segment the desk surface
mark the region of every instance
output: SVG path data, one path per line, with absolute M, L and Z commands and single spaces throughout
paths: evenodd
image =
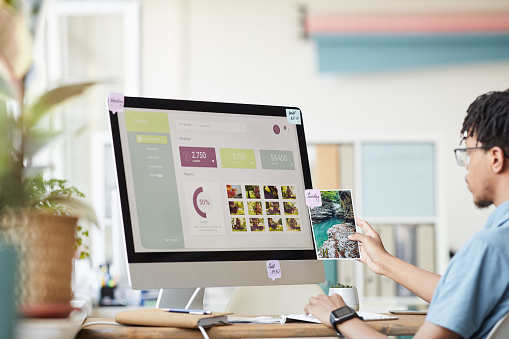
M 307 323 L 287 323 L 285 324 L 234 324 L 230 325 L 213 327 L 206 330 L 210 338 L 274 338 L 297 337 L 325 337 L 336 336 L 335 331 L 321 324 Z M 90 325 L 81 330 L 76 337 L 77 339 L 94 338 L 109 338 L 113 337 L 126 338 L 133 338 L 137 337 L 150 338 L 203 338 L 201 331 L 194 329 L 163 327 L 127 326 L 105 325 Z M 398 315 L 399 320 L 370 321 L 366 323 L 378 331 L 390 336 L 407 335 L 411 335 L 415 334 L 424 321 L 426 316 L 418 315 Z M 89 318 L 86 322 L 107 321 L 114 322 L 113 318 Z

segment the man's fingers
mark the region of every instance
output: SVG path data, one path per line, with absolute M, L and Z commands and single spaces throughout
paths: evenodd
M 358 233 L 355 233 L 348 236 L 348 238 L 349 240 L 358 241 L 362 242 L 370 236 Z
M 371 226 L 365 221 L 359 218 L 355 218 L 356 222 L 356 225 L 362 228 L 366 234 L 369 232 L 375 232 Z
M 310 305 L 315 305 L 320 301 L 320 297 L 324 296 L 322 295 L 318 295 L 316 296 L 310 297 L 309 302 Z
M 316 304 L 317 300 L 316 297 L 310 297 L 309 302 L 310 305 L 312 305 Z
M 304 307 L 305 314 L 307 315 L 312 314 L 311 311 L 311 305 L 307 304 Z

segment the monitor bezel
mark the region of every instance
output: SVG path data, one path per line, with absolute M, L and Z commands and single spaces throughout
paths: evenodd
M 221 251 L 149 252 L 139 252 L 135 251 L 126 178 L 120 134 L 120 128 L 117 114 L 109 111 L 117 178 L 118 190 L 120 198 L 127 257 L 129 263 L 165 263 L 188 262 L 214 262 L 243 261 L 288 260 L 317 260 L 316 250 L 313 240 L 313 249 L 305 250 L 289 250 Z M 213 114 L 217 113 L 240 114 L 287 117 L 286 109 L 301 110 L 292 106 L 279 106 L 217 102 L 133 97 L 125 96 L 124 101 L 124 107 L 133 108 L 204 112 Z M 300 124 L 296 124 L 297 135 L 305 189 L 312 189 L 312 184 L 302 114 Z

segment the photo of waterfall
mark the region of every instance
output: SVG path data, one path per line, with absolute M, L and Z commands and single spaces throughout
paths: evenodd
M 320 192 L 322 205 L 310 208 L 310 213 L 315 244 L 318 259 L 356 259 L 360 257 L 358 242 L 349 240 L 348 235 L 355 233 L 356 229 L 352 195 L 351 190 L 324 190 Z

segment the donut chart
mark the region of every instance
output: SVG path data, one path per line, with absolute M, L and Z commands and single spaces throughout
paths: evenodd
M 203 187 L 199 187 L 194 191 L 193 196 L 193 204 L 194 208 L 198 215 L 202 217 L 203 218 L 207 218 L 207 212 L 210 212 L 212 208 L 212 200 L 210 196 L 210 195 L 205 192 L 204 193 Z

